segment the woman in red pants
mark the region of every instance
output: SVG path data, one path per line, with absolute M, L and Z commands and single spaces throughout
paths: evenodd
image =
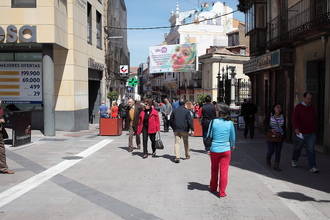
M 228 181 L 228 171 L 231 158 L 231 150 L 234 149 L 235 145 L 236 138 L 235 129 L 233 122 L 229 120 L 230 111 L 228 106 L 225 104 L 219 104 L 218 108 L 219 112 L 219 118 L 213 119 L 209 126 L 208 136 L 212 137 L 212 144 L 210 150 L 211 166 L 211 170 L 210 191 L 214 193 L 218 193 L 220 197 L 226 197 L 226 189 Z

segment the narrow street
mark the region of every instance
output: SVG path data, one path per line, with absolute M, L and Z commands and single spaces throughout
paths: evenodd
M 5 220 L 31 219 L 35 220 L 58 219 L 129 219 L 194 219 L 198 220 L 239 219 L 330 219 L 330 167 L 328 156 L 316 155 L 321 171 L 320 175 L 307 172 L 305 156 L 300 162 L 300 168 L 290 168 L 291 145 L 285 145 L 281 164 L 282 172 L 276 172 L 266 167 L 264 158 L 266 147 L 263 137 L 259 136 L 254 140 L 239 138 L 237 148 L 233 153 L 228 190 L 228 197 L 221 199 L 207 191 L 210 175 L 210 164 L 208 155 L 204 153 L 201 138 L 197 137 L 190 138 L 191 148 L 191 160 L 183 160 L 178 164 L 173 163 L 173 146 L 174 142 L 172 133 L 161 133 L 166 150 L 156 152 L 159 157 L 143 159 L 141 151 L 127 152 L 127 133 L 119 137 L 99 137 L 96 129 L 78 133 L 61 132 L 56 138 L 47 138 L 33 134 L 33 144 L 16 148 L 7 148 L 8 165 L 16 171 L 16 175 L 1 175 L 0 198 L 0 219 Z M 28 186 L 23 181 L 30 181 Z

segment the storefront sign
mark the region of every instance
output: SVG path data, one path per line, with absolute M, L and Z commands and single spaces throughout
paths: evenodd
M 6 103 L 42 103 L 42 64 L 39 62 L 0 62 L 0 99 Z
M 273 52 L 257 57 L 252 59 L 246 63 L 244 65 L 244 74 L 246 74 L 272 68 L 279 67 L 281 63 L 281 55 L 280 50 L 278 50 Z
M 181 45 L 168 45 L 151 47 L 149 48 L 150 66 L 150 73 L 178 72 L 191 72 L 196 71 L 196 55 L 197 53 L 196 48 L 196 44 L 183 44 Z
M 103 71 L 104 69 L 104 64 L 99 63 L 94 60 L 93 58 L 89 58 L 88 63 L 88 68 L 100 71 Z
M 4 43 L 6 40 L 6 43 L 17 43 L 18 41 L 21 43 L 35 43 L 36 41 L 36 34 L 37 34 L 36 30 L 36 26 L 32 26 L 26 25 L 23 26 L 18 30 L 16 26 L 12 25 L 9 25 L 6 30 L 6 33 L 2 26 L 0 26 L 0 43 Z

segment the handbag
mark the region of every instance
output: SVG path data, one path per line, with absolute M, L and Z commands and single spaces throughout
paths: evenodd
M 156 149 L 160 149 L 160 150 L 164 149 L 164 147 L 163 143 L 161 139 L 160 133 L 158 131 L 157 133 L 155 143 L 155 144 Z
M 283 137 L 282 134 L 278 133 L 273 133 L 270 129 L 268 132 L 267 130 L 266 137 L 267 135 L 267 139 L 269 142 L 273 142 L 278 143 L 283 141 Z M 275 118 L 278 127 L 280 128 L 280 127 L 277 120 Z
M 215 120 L 212 120 L 211 123 L 209 131 L 210 131 L 207 135 L 207 136 L 204 141 L 206 151 L 209 151 L 212 145 L 213 137 L 211 135 L 212 130 L 213 126 L 213 121 Z

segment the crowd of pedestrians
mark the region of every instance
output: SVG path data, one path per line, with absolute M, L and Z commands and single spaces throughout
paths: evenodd
M 166 98 L 162 102 L 158 103 L 150 99 L 146 99 L 140 102 L 129 98 L 126 104 L 123 100 L 118 107 L 117 102 L 113 102 L 110 108 L 103 102 L 99 108 L 99 113 L 101 118 L 122 118 L 124 130 L 128 130 L 128 151 L 141 150 L 141 136 L 142 134 L 143 160 L 149 157 L 148 145 L 148 139 L 151 143 L 152 157 L 157 157 L 157 147 L 160 140 L 160 121 L 162 117 L 164 128 L 163 132 L 169 132 L 171 127 L 174 134 L 174 147 L 175 163 L 180 163 L 180 144 L 183 142 L 185 154 L 184 160 L 191 159 L 189 143 L 189 137 L 194 134 L 194 126 L 193 119 L 198 118 L 201 123 L 203 134 L 203 140 L 205 151 L 210 155 L 211 167 L 211 176 L 209 190 L 216 193 L 221 197 L 226 197 L 226 189 L 228 182 L 228 171 L 231 158 L 231 152 L 236 146 L 236 132 L 234 124 L 230 118 L 231 113 L 228 105 L 221 103 L 212 103 L 211 97 L 207 96 L 203 103 L 194 103 L 187 101 L 175 100 L 171 101 Z M 310 172 L 315 173 L 319 172 L 316 166 L 315 149 L 317 125 L 316 116 L 316 111 L 312 103 L 313 95 L 307 91 L 303 96 L 303 101 L 295 107 L 292 117 L 292 124 L 294 131 L 294 147 L 291 164 L 292 167 L 297 167 L 302 149 L 305 147 L 308 158 Z M 282 105 L 277 102 L 271 109 L 265 120 L 265 130 L 267 142 L 266 165 L 277 171 L 281 171 L 280 165 L 283 142 L 286 140 L 287 134 L 286 126 L 288 123 L 282 109 Z M 250 139 L 254 138 L 255 115 L 257 112 L 257 107 L 251 102 L 246 99 L 241 107 L 241 115 L 244 119 L 245 123 L 244 135 L 246 139 L 249 133 Z M 0 109 L 0 157 L 0 173 L 13 174 L 14 172 L 8 169 L 6 162 L 6 157 L 4 143 L 4 123 L 3 110 Z M 132 145 L 135 137 L 136 148 Z M 275 157 L 273 164 L 272 162 L 273 154 Z

